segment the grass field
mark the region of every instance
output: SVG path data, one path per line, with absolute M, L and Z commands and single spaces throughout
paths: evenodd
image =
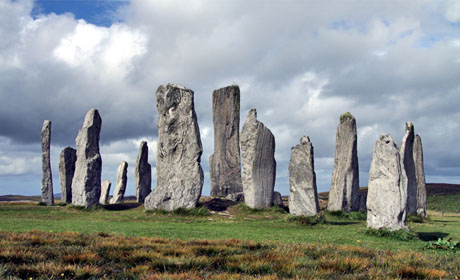
M 40 206 L 35 203 L 0 203 L 0 278 L 21 279 L 96 279 L 100 278 L 113 279 L 242 279 L 262 277 L 269 279 L 287 278 L 362 279 L 400 279 L 404 278 L 451 279 L 460 276 L 460 251 L 427 249 L 428 243 L 439 238 L 460 240 L 460 217 L 456 195 L 439 195 L 428 200 L 430 218 L 422 223 L 408 223 L 416 238 L 409 240 L 401 238 L 385 238 L 367 234 L 364 214 L 348 216 L 340 213 L 324 213 L 326 223 L 314 225 L 302 225 L 295 221 L 281 208 L 274 208 L 264 211 L 255 211 L 241 205 L 228 205 L 218 211 L 213 211 L 203 208 L 189 212 L 185 211 L 172 214 L 157 212 L 145 212 L 142 206 L 132 203 L 89 210 L 68 206 Z

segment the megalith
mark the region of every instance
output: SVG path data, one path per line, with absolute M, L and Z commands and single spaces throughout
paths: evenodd
M 102 121 L 100 116 L 98 110 L 93 108 L 88 111 L 85 117 L 82 128 L 79 131 L 76 141 L 77 158 L 75 166 L 75 171 L 72 183 L 72 204 L 85 207 L 90 208 L 98 204 L 100 198 L 101 188 L 101 181 L 102 161 L 99 149 L 99 143 Z
M 417 195 L 417 215 L 422 217 L 426 217 L 426 185 L 424 169 L 423 151 L 421 137 L 417 134 L 415 137 L 413 152 L 414 154 L 415 171 L 416 175 Z
M 348 112 L 340 115 L 340 122 L 337 129 L 336 138 L 336 147 L 334 161 L 334 165 L 327 209 L 331 211 L 335 211 L 342 210 L 346 212 L 355 211 L 359 211 L 360 198 L 359 183 L 359 171 L 357 149 L 357 138 L 356 119 Z
M 202 145 L 200 137 L 200 133 L 194 106 L 194 92 L 182 86 L 171 84 L 164 86 L 160 86 L 156 92 L 156 104 L 158 111 L 158 139 L 156 169 L 157 171 L 157 182 L 156 186 L 146 198 L 144 204 L 146 210 L 161 209 L 168 211 L 172 211 L 179 208 L 195 208 L 201 195 L 204 177 L 200 162 L 202 153 Z
M 41 134 L 42 156 L 42 173 L 41 196 L 41 202 L 47 205 L 52 205 L 54 202 L 52 175 L 50 160 L 50 152 L 51 130 L 51 121 L 45 120 L 42 127 Z
M 240 166 L 241 162 L 240 156 L 239 133 L 240 111 L 240 91 L 238 85 L 234 85 L 218 89 L 213 91 L 212 105 L 214 132 L 214 152 L 210 157 L 211 196 L 216 197 L 225 197 L 231 194 L 243 192 Z
M 417 190 L 416 173 L 414 159 L 414 154 L 413 152 L 415 136 L 414 131 L 414 125 L 410 122 L 406 122 L 406 131 L 401 143 L 400 151 L 401 159 L 403 163 L 403 169 L 406 174 L 407 178 L 407 215 L 417 215 Z
M 370 167 L 367 200 L 367 226 L 370 228 L 379 229 L 384 228 L 390 230 L 406 229 L 407 178 L 403 169 L 403 163 L 397 146 L 392 138 L 390 134 L 382 134 L 376 142 Z
M 98 203 L 103 205 L 108 203 L 109 202 L 108 200 L 111 186 L 111 182 L 108 180 L 103 180 L 101 184 L 101 193 L 99 201 L 100 202 Z
M 242 179 L 245 204 L 251 208 L 259 209 L 262 208 L 267 208 L 273 205 L 273 196 L 276 172 L 276 163 L 274 155 L 275 151 L 275 138 L 271 131 L 261 122 L 257 120 L 257 114 L 256 109 L 251 109 L 248 114 L 242 129 L 241 138 L 242 164 Z
M 141 141 L 138 156 L 136 162 L 135 175 L 135 179 L 136 201 L 139 203 L 143 203 L 148 194 L 151 192 L 151 166 L 148 162 L 148 146 L 146 141 Z
M 284 205 L 281 193 L 277 191 L 274 191 L 273 198 L 273 205 L 276 206 L 280 207 L 284 207 Z
M 290 186 L 289 203 L 289 212 L 293 215 L 300 216 L 298 215 L 313 216 L 319 213 L 320 209 L 317 192 L 316 177 L 314 169 L 314 151 L 313 146 L 308 136 L 303 136 L 300 140 L 301 143 L 291 148 L 291 156 L 289 166 L 289 182 Z
M 61 190 L 61 202 L 66 203 L 72 203 L 72 181 L 74 176 L 76 159 L 76 150 L 71 147 L 67 147 L 62 150 L 60 154 L 59 165 L 59 170 Z
M 118 168 L 116 185 L 115 187 L 113 196 L 110 201 L 110 204 L 114 204 L 123 202 L 125 192 L 127 183 L 127 172 L 128 164 L 126 161 L 122 161 Z

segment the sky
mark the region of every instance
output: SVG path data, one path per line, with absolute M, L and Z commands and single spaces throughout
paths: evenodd
M 155 92 L 158 86 L 170 83 L 180 84 L 195 91 L 195 104 L 203 146 L 202 165 L 206 176 L 202 195 L 209 195 L 209 156 L 213 153 L 212 90 L 234 84 L 239 85 L 241 92 L 241 128 L 249 110 L 256 107 L 259 118 L 275 135 L 277 168 L 275 189 L 285 195 L 289 194 L 288 169 L 291 147 L 297 145 L 302 135 L 308 135 L 313 143 L 318 191 L 327 191 L 330 185 L 334 159 L 336 131 L 340 114 L 350 111 L 357 120 L 360 185 L 366 187 L 374 145 L 380 134 L 389 132 L 397 143 L 401 143 L 407 121 L 412 121 L 423 142 L 426 180 L 432 183 L 460 183 L 460 1 L 450 1 L 360 1 L 234 0 L 230 1 L 202 0 L 110 0 L 0 0 L 0 138 L 0 194 L 40 195 L 41 177 L 41 155 L 40 132 L 44 120 L 52 120 L 51 161 L 55 194 L 60 192 L 58 169 L 59 154 L 65 146 L 75 146 L 75 138 L 89 108 L 98 108 L 102 118 L 101 147 L 103 166 L 102 177 L 115 184 L 117 167 L 124 159 L 129 163 L 127 196 L 134 194 L 134 167 L 141 140 L 148 141 L 154 188 L 157 134 Z

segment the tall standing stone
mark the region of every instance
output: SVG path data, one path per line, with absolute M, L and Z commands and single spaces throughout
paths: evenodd
M 42 127 L 41 133 L 42 155 L 42 173 L 41 196 L 41 201 L 47 205 L 50 205 L 54 203 L 53 187 L 51 167 L 50 160 L 50 151 L 51 129 L 51 121 L 45 120 Z
M 416 173 L 414 159 L 414 154 L 413 152 L 415 136 L 414 133 L 414 125 L 410 122 L 406 122 L 406 132 L 402 140 L 400 151 L 401 159 L 403 163 L 404 171 L 407 177 L 407 215 L 417 215 L 417 190 Z
M 72 203 L 72 181 L 74 176 L 76 159 L 76 150 L 71 147 L 66 147 L 61 151 L 59 163 L 59 170 L 61 190 L 61 201 L 65 203 Z
M 414 147 L 413 151 L 414 157 L 416 178 L 417 190 L 417 215 L 424 217 L 426 217 L 426 185 L 424 169 L 423 151 L 421 139 L 422 138 L 418 135 L 415 136 Z
M 98 203 L 103 205 L 108 203 L 108 200 L 111 186 L 111 182 L 108 180 L 103 180 L 101 184 L 101 193 L 99 201 L 100 202 Z
M 340 122 L 337 129 L 336 140 L 336 146 L 332 179 L 328 202 L 328 210 L 333 211 L 342 210 L 346 212 L 353 211 L 359 211 L 360 198 L 359 183 L 359 172 L 357 150 L 357 138 L 356 119 L 348 112 L 340 115 Z
M 314 152 L 312 144 L 308 136 L 305 136 L 300 139 L 300 143 L 294 147 L 291 148 L 291 156 L 289 166 L 289 182 L 290 186 L 289 203 L 289 212 L 293 215 L 299 216 L 297 215 L 313 216 L 319 213 L 320 209 L 317 192 L 316 177 L 314 169 Z
M 110 201 L 110 204 L 114 204 L 123 202 L 125 192 L 127 183 L 127 172 L 128 164 L 126 161 L 122 161 L 118 168 L 116 185 L 115 187 L 114 194 Z
M 251 109 L 243 126 L 241 136 L 242 164 L 242 178 L 244 197 L 244 201 L 246 205 L 252 208 L 267 208 L 273 205 L 273 198 L 276 170 L 276 162 L 274 157 L 275 149 L 275 138 L 271 131 L 265 127 L 263 123 L 257 120 L 257 113 L 255 109 Z
M 403 169 L 403 163 L 398 149 L 390 134 L 382 134 L 376 142 L 370 169 L 369 176 L 367 203 L 367 226 L 371 228 L 378 229 L 383 228 L 391 230 L 406 229 L 407 180 L 407 178 Z
M 93 108 L 88 111 L 85 117 L 82 128 L 79 131 L 76 141 L 77 159 L 76 161 L 74 177 L 72 183 L 72 204 L 85 207 L 90 208 L 98 204 L 101 191 L 101 182 L 102 160 L 99 151 L 99 143 L 102 121 L 100 116 L 98 110 Z
M 167 211 L 172 211 L 179 208 L 195 208 L 201 195 L 204 178 L 200 162 L 202 153 L 202 145 L 200 137 L 200 133 L 194 106 L 194 91 L 178 85 L 168 84 L 169 85 L 159 87 L 156 93 L 156 98 L 158 113 L 158 138 L 156 170 L 157 170 L 157 185 L 146 198 L 144 204 L 146 210 L 159 209 L 163 209 Z
M 148 194 L 151 192 L 151 166 L 148 162 L 148 146 L 146 141 L 141 141 L 140 147 L 136 163 L 135 176 L 135 181 L 136 199 L 138 203 L 143 203 Z
M 210 156 L 211 196 L 218 197 L 225 197 L 230 194 L 239 193 L 243 191 L 240 166 L 241 162 L 240 156 L 239 135 L 240 107 L 240 91 L 238 86 L 234 85 L 223 88 L 214 91 L 212 108 L 213 112 L 214 136 L 214 154 Z

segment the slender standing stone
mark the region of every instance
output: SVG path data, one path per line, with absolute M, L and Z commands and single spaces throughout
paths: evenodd
M 421 137 L 417 134 L 415 137 L 413 153 L 414 153 L 415 171 L 416 175 L 417 193 L 417 215 L 422 217 L 426 217 L 426 186 L 424 168 L 423 151 Z
M 111 182 L 108 180 L 103 180 L 101 186 L 101 193 L 99 201 L 100 202 L 98 203 L 103 205 L 108 203 L 108 200 L 111 186 Z
M 359 172 L 357 150 L 357 131 L 355 118 L 348 112 L 340 115 L 340 123 L 337 129 L 336 140 L 336 148 L 334 162 L 334 167 L 328 202 L 328 210 L 333 211 L 342 210 L 346 212 L 355 211 L 359 211 L 360 198 L 359 185 Z
M 43 124 L 41 132 L 42 154 L 42 173 L 41 196 L 41 201 L 47 205 L 50 205 L 54 203 L 53 187 L 51 167 L 50 160 L 50 151 L 51 129 L 51 121 L 45 120 Z
M 275 149 L 275 139 L 271 131 L 265 127 L 263 123 L 257 120 L 257 113 L 255 109 L 251 109 L 243 126 L 241 137 L 242 163 L 242 178 L 244 197 L 244 202 L 251 208 L 267 208 L 273 205 L 273 198 L 276 170 L 276 162 L 274 157 Z
M 136 163 L 135 175 L 135 179 L 136 199 L 138 203 L 143 203 L 148 194 L 150 194 L 151 190 L 151 166 L 148 162 L 148 146 L 146 141 L 141 141 L 140 147 Z
M 144 204 L 146 210 L 159 209 L 163 209 L 167 211 L 172 211 L 179 208 L 195 208 L 201 195 L 204 178 L 200 162 L 202 153 L 202 145 L 200 137 L 200 133 L 194 106 L 194 91 L 178 85 L 168 84 L 169 85 L 159 87 L 156 93 L 156 97 L 158 113 L 158 142 L 156 167 L 157 173 L 157 185 L 146 198 Z
M 417 190 L 416 173 L 414 159 L 414 155 L 413 150 L 415 137 L 414 132 L 414 125 L 410 122 L 406 122 L 406 132 L 403 138 L 400 150 L 401 159 L 403 163 L 404 171 L 407 177 L 407 215 L 417 215 Z
M 273 196 L 273 205 L 275 206 L 284 207 L 284 205 L 281 193 L 277 191 L 274 191 Z
M 316 175 L 314 169 L 314 150 L 311 142 L 308 136 L 305 136 L 300 139 L 300 143 L 294 147 L 291 148 L 291 156 L 289 166 L 289 181 L 290 185 L 289 204 L 289 212 L 293 215 L 300 215 L 313 216 L 319 213 L 320 209 L 317 192 L 316 179 Z
M 85 207 L 90 208 L 98 204 L 100 198 L 101 188 L 101 182 L 102 160 L 99 151 L 99 143 L 102 121 L 100 116 L 98 110 L 93 108 L 87 112 L 82 128 L 80 129 L 76 139 L 77 157 L 74 176 L 72 183 L 72 204 Z
M 376 142 L 373 154 L 369 175 L 367 206 L 367 226 L 371 228 L 378 229 L 383 228 L 391 230 L 406 229 L 407 180 L 407 178 L 403 169 L 403 163 L 398 149 L 390 134 L 382 134 Z
M 75 170 L 76 154 L 76 150 L 71 147 L 66 147 L 61 151 L 59 165 L 59 170 L 61 189 L 61 201 L 65 203 L 72 203 L 72 182 Z
M 114 204 L 123 202 L 125 192 L 127 183 L 127 172 L 128 164 L 126 161 L 122 161 L 118 168 L 117 179 L 116 186 L 114 192 L 114 194 L 110 201 L 110 204 Z
M 240 107 L 240 91 L 238 86 L 234 85 L 213 91 L 213 105 L 214 143 L 214 154 L 210 156 L 211 196 L 218 197 L 225 197 L 230 194 L 239 193 L 243 191 L 240 166 L 241 162 L 240 156 L 239 135 Z

